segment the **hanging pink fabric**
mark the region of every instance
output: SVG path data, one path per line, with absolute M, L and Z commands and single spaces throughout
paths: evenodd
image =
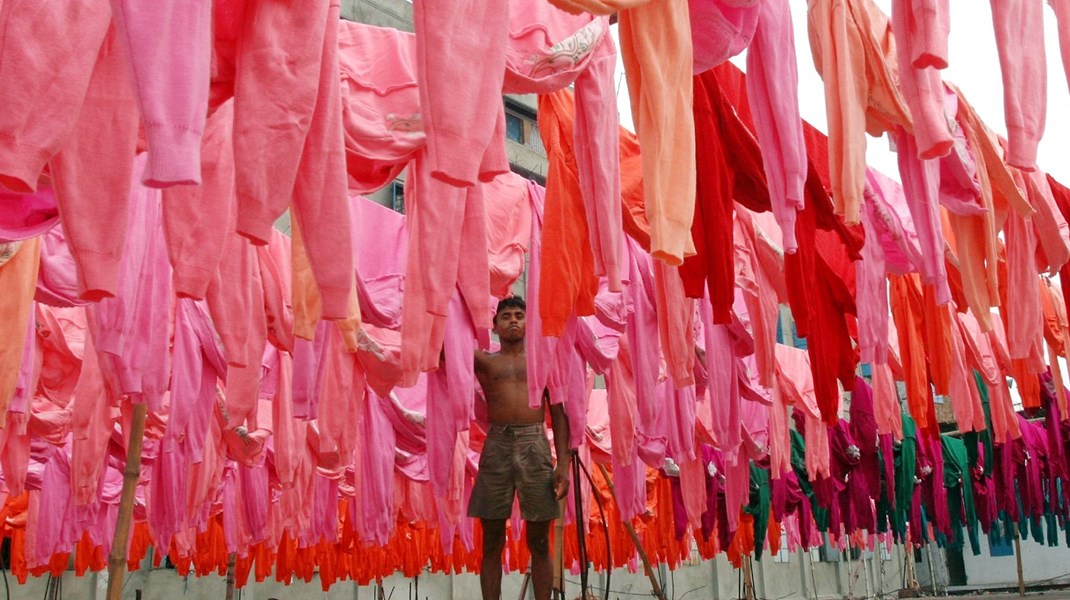
M 787 0 L 760 0 L 757 27 L 747 55 L 747 98 L 754 119 L 755 131 L 763 156 L 763 166 L 768 184 L 773 212 L 783 232 L 783 250 L 789 254 L 796 250 L 795 227 L 796 212 L 804 207 L 803 189 L 807 170 L 807 160 L 798 100 L 798 75 L 792 19 Z
M 234 146 L 233 141 L 234 101 L 226 101 L 208 118 L 202 145 L 198 150 L 201 162 L 197 166 L 197 172 L 203 183 L 199 185 L 184 185 L 170 187 L 163 192 L 163 211 L 168 254 L 174 270 L 174 285 L 178 296 L 202 299 L 221 259 L 228 232 L 226 216 L 237 202 L 234 186 Z
M 41 187 L 35 192 L 25 194 L 10 192 L 0 188 L 0 206 L 5 207 L 0 213 L 0 243 L 25 240 L 46 233 L 59 222 L 59 213 L 54 192 L 50 187 Z
M 451 185 L 468 187 L 509 170 L 504 151 L 504 138 L 495 123 L 505 119 L 501 97 L 509 23 L 509 10 L 503 3 L 491 4 L 476 0 L 454 0 L 450 2 L 416 2 L 413 6 L 413 19 L 416 37 L 417 77 L 420 95 L 420 111 L 427 140 L 428 175 Z M 478 31 L 480 35 L 468 35 L 472 31 Z
M 739 54 L 750 46 L 759 22 L 759 15 L 766 1 L 762 0 L 689 0 L 689 7 L 692 43 L 694 48 L 694 74 L 699 74 L 708 70 Z
M 900 173 L 903 179 L 905 196 L 922 246 L 922 262 L 920 271 L 923 283 L 936 285 L 936 304 L 945 305 L 950 299 L 944 255 L 945 245 L 938 204 L 939 166 L 936 161 L 919 158 L 918 146 L 913 137 L 900 128 L 895 135 L 898 151 Z
M 58 5 L 5 4 L 0 9 L 0 55 L 5 56 L 0 71 L 0 105 L 5 107 L 0 122 L 0 186 L 14 192 L 29 193 L 37 190 L 39 177 L 46 164 L 65 144 L 76 124 L 102 43 L 111 23 L 111 12 L 106 3 L 93 0 L 79 0 L 70 4 Z
M 400 330 L 408 244 L 405 216 L 362 197 L 350 197 L 351 224 L 354 235 L 354 261 L 357 271 L 357 289 L 363 323 Z
M 487 216 L 488 260 L 490 267 L 490 291 L 496 298 L 504 298 L 511 294 L 512 287 L 523 271 L 526 252 L 530 244 L 532 212 L 528 189 L 528 180 L 514 173 L 509 173 L 496 178 L 484 186 L 484 198 Z
M 1009 143 L 1006 161 L 1010 165 L 1029 171 L 1035 170 L 1038 144 L 1045 130 L 1047 99 L 1047 74 L 1043 30 L 1043 2 L 1039 0 L 991 0 L 991 7 L 1003 84 L 1004 107 Z
M 416 40 L 413 34 L 392 28 L 382 28 L 343 20 L 339 25 L 339 46 L 338 53 L 341 77 L 343 120 L 349 190 L 354 193 L 367 194 L 386 186 L 398 176 L 418 149 L 427 144 L 421 116 L 416 70 Z M 353 236 L 358 243 L 361 237 Z
M 915 57 L 931 56 L 930 49 L 940 41 L 929 38 L 940 35 L 934 31 L 928 36 L 916 30 L 929 27 L 936 30 L 947 23 L 947 14 L 946 0 L 942 0 L 944 21 L 939 20 L 939 12 L 935 10 L 935 0 L 918 3 L 907 0 L 897 0 L 892 3 L 892 26 L 897 44 L 896 53 L 900 88 L 911 114 L 914 135 L 917 141 L 917 158 L 922 159 L 933 159 L 947 155 L 954 143 L 948 128 L 948 121 L 944 113 L 944 88 L 939 70 L 932 68 L 920 68 L 915 66 Z M 946 48 L 946 29 L 943 43 Z
M 84 306 L 89 303 L 79 297 L 78 271 L 62 225 L 50 229 L 41 236 L 41 253 L 36 292 L 33 298 L 36 302 L 56 307 L 65 307 Z
M 77 121 L 61 151 L 52 158 L 49 165 L 65 229 L 78 270 L 80 296 L 92 301 L 116 295 L 123 256 L 130 243 L 127 239 L 132 170 L 139 123 L 133 90 L 116 31 L 112 26 L 100 49 Z
M 136 0 L 111 0 L 112 13 L 127 60 L 147 138 L 149 160 L 141 181 L 150 188 L 201 184 L 201 138 L 205 128 L 211 68 L 212 2 L 208 0 L 189 2 L 171 1 L 149 7 Z

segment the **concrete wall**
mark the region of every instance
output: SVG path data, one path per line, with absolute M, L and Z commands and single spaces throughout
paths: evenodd
M 1067 548 L 1061 534 L 1059 547 L 1049 547 L 1027 540 L 1021 542 L 1023 574 L 1026 584 L 1070 584 L 1070 548 Z M 967 586 L 1017 586 L 1017 562 L 1014 555 L 994 557 L 989 555 L 986 543 L 982 539 L 982 554 L 974 557 L 968 550 L 964 554 L 967 579 Z
M 815 563 L 812 576 L 810 569 L 810 553 L 798 553 L 787 556 L 788 562 L 775 562 L 771 556 L 753 564 L 757 597 L 773 600 L 784 598 L 831 598 L 876 596 L 902 587 L 901 554 L 893 554 L 890 560 L 880 561 L 871 556 L 864 561 Z M 658 569 L 657 576 L 667 596 L 679 600 L 740 597 L 740 573 L 722 556 L 713 561 L 695 561 L 671 572 L 665 566 Z M 182 578 L 172 569 L 143 570 L 130 574 L 124 588 L 124 600 L 133 600 L 140 589 L 144 600 L 162 600 L 176 598 L 195 600 L 214 600 L 224 597 L 225 579 L 218 575 Z M 451 576 L 427 573 L 416 580 L 399 576 L 390 577 L 382 581 L 384 596 L 396 600 L 462 600 L 480 598 L 478 576 L 470 574 Z M 297 599 L 375 600 L 375 586 L 358 587 L 351 582 L 336 583 L 327 594 L 322 591 L 318 579 L 309 584 L 298 582 L 288 586 L 272 581 L 250 584 L 242 590 L 240 600 Z M 92 574 L 79 578 L 70 571 L 63 576 L 63 600 L 104 600 L 107 583 L 107 573 Z M 613 571 L 610 582 L 611 598 L 626 598 L 649 594 L 651 587 L 648 579 L 641 571 L 634 573 L 621 569 Z M 18 585 L 11 577 L 12 599 L 38 599 L 44 596 L 48 578 L 31 578 L 26 585 Z M 503 578 L 503 599 L 518 598 L 524 576 L 514 573 Z M 579 595 L 579 575 L 568 574 L 566 578 L 567 597 L 571 600 Z M 606 585 L 605 574 L 590 572 L 589 583 L 600 597 Z

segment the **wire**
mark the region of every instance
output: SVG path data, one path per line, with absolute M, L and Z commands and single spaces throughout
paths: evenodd
M 604 600 L 609 600 L 609 596 L 611 584 L 611 576 L 613 568 L 611 545 L 611 540 L 603 502 L 601 494 L 597 492 L 597 487 L 594 482 L 593 477 L 576 453 L 575 458 L 576 462 L 580 467 L 590 483 L 593 490 L 595 490 L 594 496 L 599 510 L 606 541 L 607 568 L 606 571 L 606 586 Z
M 589 564 L 584 523 L 583 500 L 581 490 L 580 461 L 578 451 L 573 450 L 572 457 L 574 462 L 572 466 L 573 484 L 573 495 L 575 503 L 575 520 L 577 532 L 579 561 L 581 566 L 581 597 L 586 598 L 589 590 Z

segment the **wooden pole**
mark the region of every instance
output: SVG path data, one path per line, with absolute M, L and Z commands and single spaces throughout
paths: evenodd
M 565 585 L 563 564 L 564 558 L 563 550 L 564 532 L 564 516 L 566 513 L 565 498 L 559 501 L 559 513 L 563 517 L 555 520 L 554 527 L 555 531 L 552 561 L 553 569 L 553 580 L 552 589 L 558 597 L 563 599 L 565 596 Z
M 236 553 L 231 552 L 228 556 L 226 580 L 225 600 L 233 600 L 234 596 L 235 586 Z
M 934 561 L 932 549 L 932 540 L 926 544 L 932 590 L 933 596 L 938 595 L 938 587 L 936 579 Z
M 1025 588 L 1022 559 L 1021 554 L 1020 536 L 1017 522 L 1012 524 L 1014 535 L 1015 553 L 1017 565 L 1017 574 L 1018 580 L 1019 596 L 1024 597 L 1025 595 Z
M 518 598 L 518 600 L 525 600 L 531 576 L 530 569 L 525 575 L 523 579 L 522 584 Z
M 648 557 L 634 528 L 630 521 L 625 521 L 624 525 L 635 547 L 644 566 L 644 569 L 651 583 L 653 594 L 661 600 L 666 600 L 663 592 L 655 576 Z M 599 462 L 598 466 L 602 474 L 606 481 L 614 501 L 619 505 L 615 491 L 615 487 L 608 471 L 604 465 Z
M 870 564 L 863 550 L 863 553 L 861 557 L 866 593 L 866 599 L 869 600 L 872 596 L 872 588 L 870 580 L 871 575 L 870 572 Z
M 108 563 L 109 577 L 107 593 L 107 600 L 121 600 L 127 557 L 127 550 L 132 522 L 132 515 L 136 488 L 139 478 L 147 407 L 145 403 L 136 403 L 133 411 L 122 490 L 114 537 Z
M 853 599 L 854 597 L 853 593 L 854 577 L 851 554 L 852 554 L 852 547 L 849 539 L 844 552 L 847 565 L 847 582 L 848 590 L 847 597 Z
M 747 554 L 742 557 L 743 563 L 744 596 L 745 600 L 754 600 L 756 597 L 753 574 L 752 559 L 750 554 Z
M 812 553 L 808 551 L 806 553 L 809 564 L 809 568 L 811 579 L 812 589 L 813 587 L 814 600 L 818 600 L 819 597 L 816 582 L 816 573 Z

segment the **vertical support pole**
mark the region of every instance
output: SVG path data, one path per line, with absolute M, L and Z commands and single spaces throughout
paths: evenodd
M 1017 567 L 1018 586 L 1019 590 L 1019 596 L 1024 597 L 1025 595 L 1025 589 L 1022 558 L 1021 553 L 1020 536 L 1017 522 L 1012 524 L 1014 535 L 1014 542 Z
M 226 583 L 225 600 L 233 600 L 234 596 L 235 586 L 236 553 L 231 552 L 228 556 Z
M 557 597 L 564 599 L 565 595 L 565 587 L 563 563 L 564 559 L 563 549 L 564 531 L 565 499 L 559 500 L 559 513 L 563 517 L 555 520 L 554 529 L 555 534 L 554 541 L 552 561 L 553 569 L 553 579 L 552 590 L 557 593 Z
M 115 531 L 108 563 L 109 576 L 107 595 L 107 600 L 121 600 L 124 580 L 136 487 L 139 480 L 147 406 L 142 402 L 134 405 L 122 488 Z
M 644 566 L 644 570 L 647 575 L 652 587 L 653 594 L 661 600 L 666 600 L 663 592 L 650 564 L 649 558 L 631 522 L 626 520 L 624 524 L 631 539 Z M 608 471 L 604 465 L 599 463 L 598 466 L 602 474 L 606 481 L 614 501 L 617 504 L 617 498 L 613 481 Z
M 932 542 L 930 541 L 926 546 L 931 584 L 932 591 L 934 595 L 937 595 L 938 589 L 935 573 L 935 569 L 932 548 Z

